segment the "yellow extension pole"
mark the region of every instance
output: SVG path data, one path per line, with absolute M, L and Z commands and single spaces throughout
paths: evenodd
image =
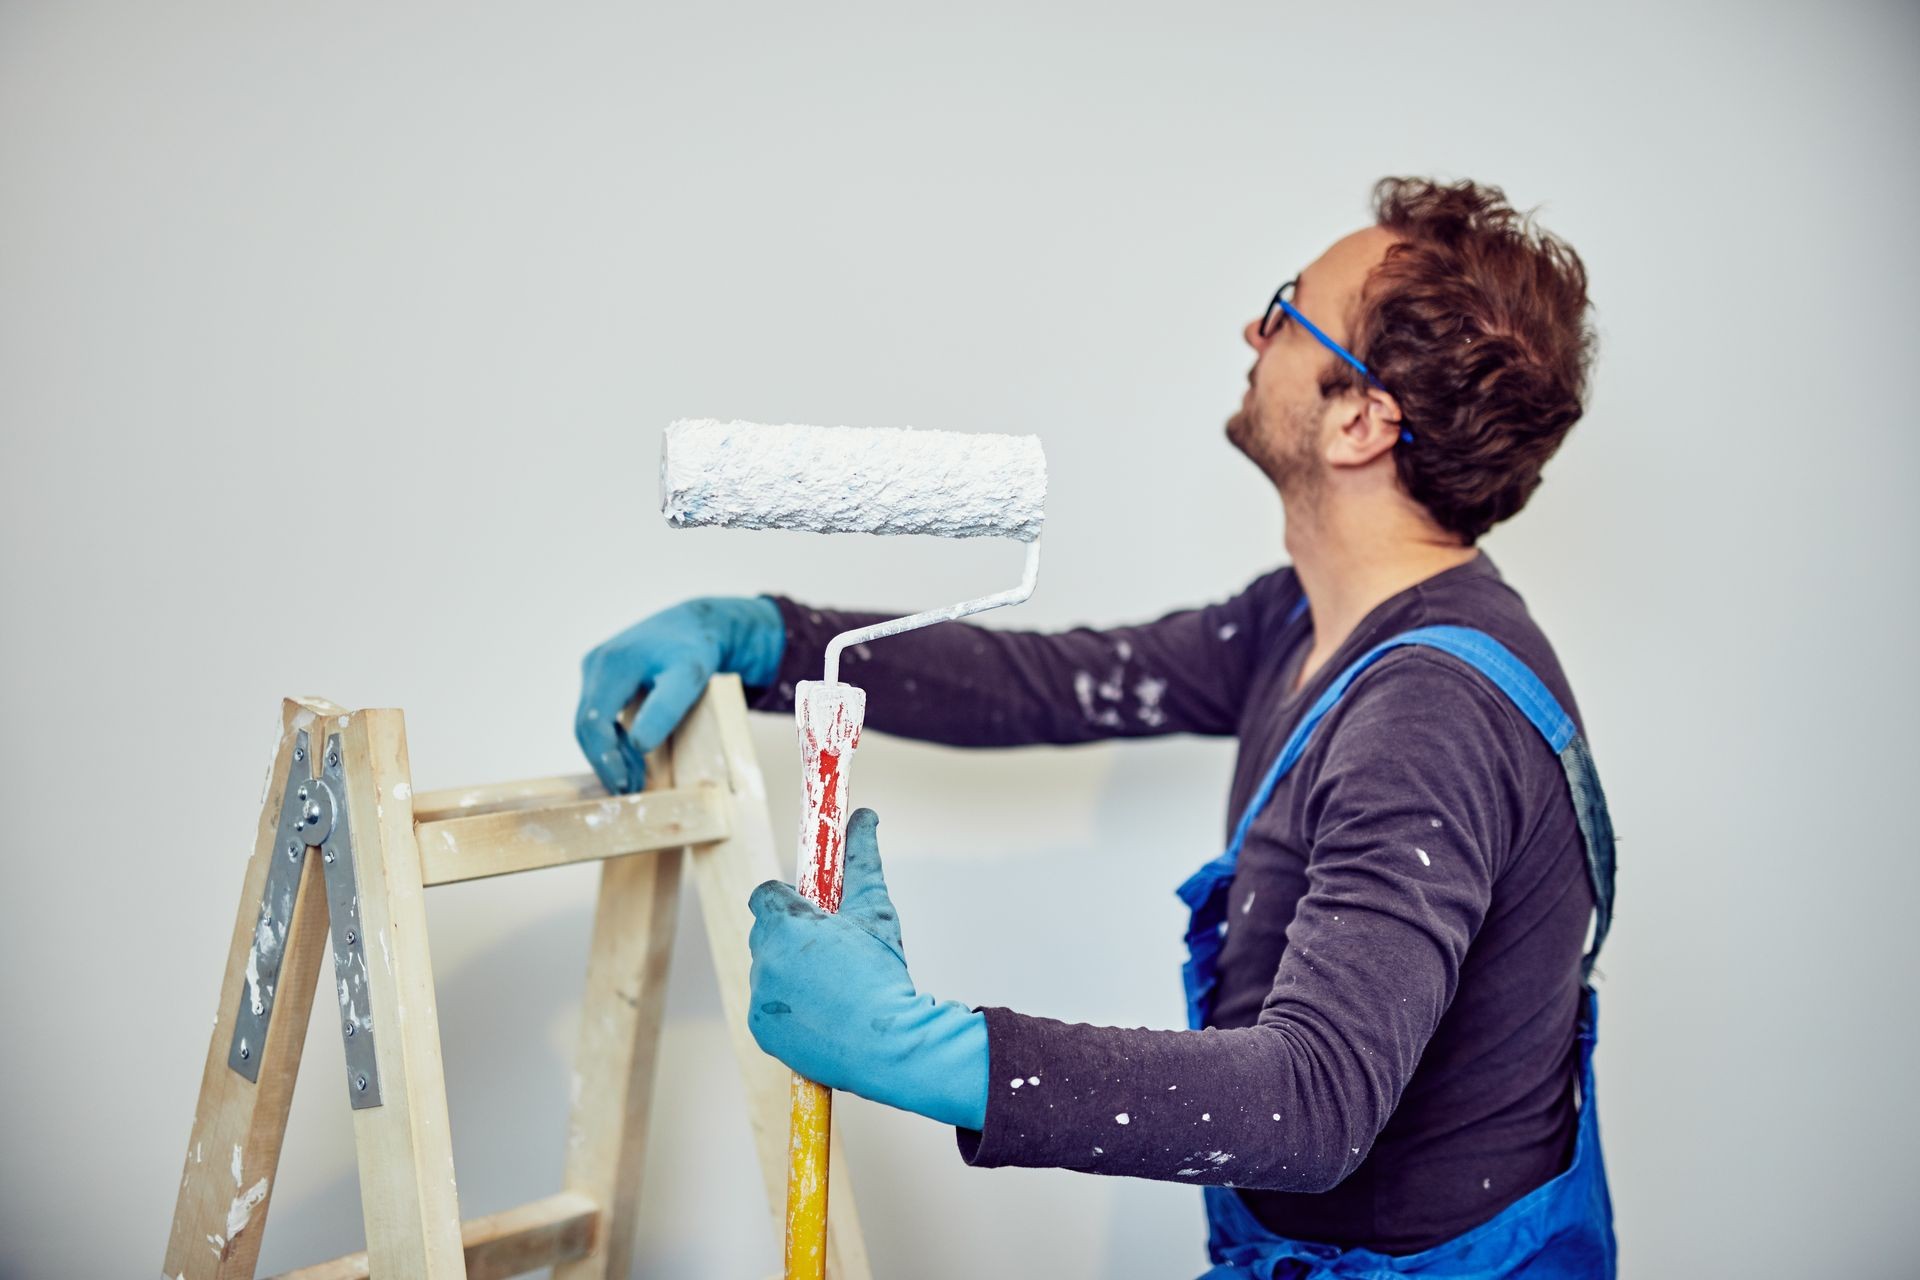
M 786 1280 L 823 1280 L 826 1274 L 829 1150 L 832 1091 L 797 1074 L 792 1077 L 787 1217 L 784 1255 Z

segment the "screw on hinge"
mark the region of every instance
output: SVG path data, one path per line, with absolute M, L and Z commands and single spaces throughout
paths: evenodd
M 350 929 L 345 932 L 345 940 L 347 944 L 352 945 L 357 941 L 357 933 Z
M 239 1055 L 242 1060 L 250 1059 L 251 1053 L 249 1047 L 243 1042 L 239 1050 Z
M 340 758 L 338 752 L 334 750 L 329 750 L 326 759 L 326 764 L 329 769 L 338 769 L 340 762 Z
M 305 760 L 306 756 L 305 748 L 301 747 L 295 747 L 293 759 L 297 762 L 301 762 Z
M 358 1074 L 355 1079 L 356 1089 L 364 1093 L 368 1086 L 368 1077 L 364 1074 Z
M 290 860 L 297 861 L 304 847 L 301 843 L 296 840 L 289 840 L 287 847 L 287 854 Z

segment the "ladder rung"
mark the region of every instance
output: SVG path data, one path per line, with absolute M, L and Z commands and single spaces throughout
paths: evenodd
M 564 1192 L 508 1210 L 463 1222 L 462 1238 L 467 1280 L 501 1280 L 588 1255 L 600 1231 L 600 1209 L 594 1199 L 578 1193 Z M 279 1275 L 272 1280 L 369 1280 L 368 1254 L 360 1252 Z
M 458 787 L 416 792 L 413 799 L 415 821 L 428 821 L 602 797 L 608 794 L 592 773 L 533 778 L 469 787 Z
M 429 886 L 720 840 L 731 834 L 726 805 L 718 787 L 708 784 L 417 822 L 416 829 L 424 883 Z

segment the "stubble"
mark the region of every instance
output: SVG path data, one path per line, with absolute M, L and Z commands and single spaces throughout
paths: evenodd
M 1274 421 L 1251 401 L 1231 416 L 1225 429 L 1229 440 L 1265 474 L 1289 508 L 1304 509 L 1312 504 L 1324 481 L 1317 446 L 1317 414 L 1312 406 L 1285 406 Z

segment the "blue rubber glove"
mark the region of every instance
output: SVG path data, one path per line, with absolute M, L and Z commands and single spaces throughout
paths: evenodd
M 747 686 L 764 687 L 774 681 L 787 639 L 778 607 L 770 598 L 698 598 L 656 613 L 589 652 L 582 663 L 582 691 L 576 714 L 575 737 L 597 775 L 610 794 L 639 791 L 645 783 L 645 754 L 663 744 L 704 691 L 715 672 L 737 673 Z M 618 714 L 640 693 L 646 693 L 629 730 L 618 724 Z
M 851 815 L 847 832 L 842 906 L 838 914 L 824 914 L 785 882 L 767 881 L 754 890 L 749 905 L 756 919 L 748 939 L 752 955 L 749 1027 L 761 1048 L 810 1080 L 958 1127 L 980 1129 L 985 1119 L 989 1069 L 988 1036 L 984 1014 L 916 992 L 904 959 L 898 919 L 884 881 L 876 839 L 877 815 L 868 808 Z

